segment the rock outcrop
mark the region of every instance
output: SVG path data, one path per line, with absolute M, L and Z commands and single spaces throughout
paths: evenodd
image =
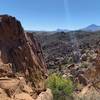
M 85 87 L 84 87 L 80 93 L 78 94 L 74 94 L 73 98 L 74 96 L 74 100 L 99 100 L 100 98 L 100 94 L 94 87 L 90 87 L 89 85 Z
M 20 22 L 14 17 L 13 17 L 6 15 L 0 15 L 0 100 L 5 100 L 7 99 L 2 98 L 3 96 L 9 98 L 6 100 L 10 100 L 9 97 L 10 99 L 13 95 L 14 100 L 21 100 L 20 98 L 21 96 L 23 100 L 34 100 L 30 96 L 35 94 L 37 95 L 41 93 L 42 91 L 46 90 L 44 82 L 47 76 L 47 71 L 45 61 L 44 61 L 42 52 L 40 44 L 36 38 L 30 33 L 25 33 L 22 27 Z M 29 97 L 28 99 L 24 99 L 26 98 L 25 96 Z M 5 94 L 5 96 L 3 95 L 1 94 Z M 7 96 L 8 94 L 8 97 Z

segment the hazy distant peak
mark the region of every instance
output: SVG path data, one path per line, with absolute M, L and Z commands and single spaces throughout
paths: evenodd
M 84 31 L 100 31 L 100 26 L 93 24 L 90 25 L 82 29 Z

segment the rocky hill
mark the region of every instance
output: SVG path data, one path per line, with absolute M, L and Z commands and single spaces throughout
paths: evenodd
M 82 55 L 83 54 L 85 50 L 92 49 L 90 50 L 100 48 L 100 34 L 99 30 L 98 32 L 94 32 L 78 31 L 71 31 L 69 32 L 57 32 L 51 35 L 50 34 L 48 35 L 38 35 L 38 36 L 40 39 L 42 46 L 46 61 L 50 66 L 49 68 L 51 67 L 55 67 L 57 61 L 58 63 L 60 58 L 61 61 L 62 59 L 62 63 L 68 61 L 69 58 L 72 57 L 72 56 L 74 52 L 78 52 Z
M 62 32 L 58 32 L 54 34 L 50 35 L 46 35 L 41 37 L 41 35 L 38 35 L 41 41 L 44 54 L 46 61 L 48 65 L 49 73 L 50 75 L 54 73 L 60 74 L 64 79 L 70 79 L 72 80 L 75 87 L 73 91 L 74 94 L 75 92 L 75 97 L 74 95 L 73 100 L 99 100 L 100 96 L 99 97 L 100 87 L 100 64 L 99 66 L 100 58 L 100 31 L 96 32 L 88 32 L 79 30 L 79 31 Z M 58 94 L 59 98 L 62 97 L 64 97 L 64 95 L 60 94 Z M 68 98 L 64 100 L 70 100 Z M 60 82 L 56 83 L 57 84 Z M 58 99 L 61 100 L 63 99 Z
M 57 32 L 54 34 L 45 35 L 47 34 L 40 36 L 42 35 L 38 35 L 38 36 L 40 39 L 42 46 L 47 65 L 48 63 L 49 74 L 52 76 L 53 73 L 60 74 L 64 79 L 68 79 L 72 80 L 73 83 L 75 87 L 74 86 L 73 95 L 73 99 L 69 99 L 67 95 L 66 97 L 63 93 L 61 94 L 58 93 L 60 93 L 64 91 L 64 88 L 63 90 L 59 90 L 59 92 L 56 92 L 58 95 L 59 99 L 54 99 L 57 100 L 62 100 L 64 97 L 64 95 L 66 99 L 63 100 L 98 100 L 99 100 L 100 96 L 99 94 L 100 90 L 100 62 L 100 31 L 96 32 L 88 32 L 79 30 L 79 31 L 61 32 Z M 59 88 L 59 84 L 62 85 L 58 80 L 58 83 L 54 81 L 55 85 L 53 86 L 58 85 L 58 89 L 57 87 L 52 90 L 60 89 Z M 54 76 L 54 78 L 56 77 L 57 79 L 57 76 Z M 61 98 L 59 97 L 63 97 Z
M 33 32 L 28 32 L 23 29 L 20 22 L 14 17 L 6 15 L 0 15 L 0 100 L 53 100 L 53 98 L 51 90 L 46 87 L 45 80 L 46 80 L 48 76 L 47 69 L 48 68 L 50 73 L 48 74 L 56 73 L 61 75 L 59 79 L 61 78 L 65 83 L 65 80 L 70 79 L 74 86 L 73 87 L 72 95 L 71 100 L 91 100 L 91 98 L 98 100 L 99 100 L 100 96 L 99 97 L 100 85 L 100 36 L 100 32 L 73 31 L 67 32 L 56 32 L 52 34 L 44 33 L 44 32 L 36 34 L 37 32 L 31 33 Z M 62 82 L 57 81 L 58 83 L 52 87 L 58 89 L 57 91 L 53 90 L 62 94 L 57 96 L 61 97 L 59 96 L 66 96 L 63 91 L 61 92 L 62 87 L 66 88 Z M 48 82 L 53 85 L 52 80 Z M 42 47 L 40 44 L 41 41 Z M 54 83 L 56 83 L 55 80 Z M 43 48 L 43 53 L 42 51 Z M 67 91 L 70 89 L 66 90 Z M 61 100 L 63 99 L 58 99 Z
M 44 81 L 47 77 L 47 69 L 43 56 L 40 44 L 38 40 L 30 33 L 26 33 L 23 29 L 20 22 L 14 17 L 6 15 L 0 15 L 0 100 L 34 100 L 40 94 L 40 95 L 37 100 L 45 100 L 45 99 L 48 93 L 48 96 L 46 100 L 50 100 L 50 98 L 48 92 L 48 90 L 50 94 L 50 92 L 49 88 L 46 92 L 46 88 L 44 82 Z M 39 93 L 43 92 L 42 94 Z M 45 97 L 44 99 L 42 98 Z

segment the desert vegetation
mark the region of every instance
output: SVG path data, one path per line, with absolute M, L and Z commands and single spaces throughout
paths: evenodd
M 61 76 L 61 75 L 55 73 L 49 76 L 47 81 L 47 85 L 52 91 L 54 96 L 54 100 L 66 100 L 66 98 L 71 98 L 74 88 L 74 85 L 72 81 L 70 80 L 72 79 L 66 79 Z

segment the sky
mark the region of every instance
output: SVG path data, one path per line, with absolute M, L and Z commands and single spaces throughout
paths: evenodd
M 73 30 L 82 28 L 88 26 L 88 25 L 93 24 L 100 25 L 100 0 L 0 0 L 0 14 L 8 14 L 12 16 L 14 16 L 19 20 L 21 21 L 22 25 L 23 26 L 25 30 L 51 30 L 62 29 L 66 29 Z

